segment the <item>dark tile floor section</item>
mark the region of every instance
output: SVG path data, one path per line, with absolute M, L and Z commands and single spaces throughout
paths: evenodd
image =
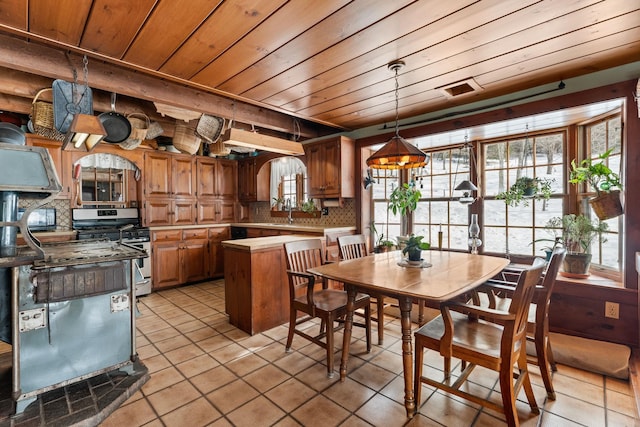
M 21 415 L 12 416 L 13 404 L 11 397 L 5 390 L 11 390 L 11 382 L 10 367 L 3 367 L 5 374 L 8 370 L 9 375 L 0 376 L 10 382 L 0 381 L 0 388 L 2 392 L 0 403 L 0 427 L 67 427 L 71 426 L 80 427 L 96 426 L 104 420 L 124 402 L 144 385 L 150 377 L 146 367 L 142 362 L 138 361 L 133 364 L 134 373 L 130 375 L 118 370 L 103 374 L 81 381 L 41 394 L 36 401 L 30 404 Z

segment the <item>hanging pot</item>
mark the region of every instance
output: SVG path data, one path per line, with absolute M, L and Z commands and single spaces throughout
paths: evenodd
M 602 193 L 600 196 L 590 199 L 589 200 L 591 206 L 598 217 L 602 221 L 620 216 L 624 213 L 621 201 L 621 194 L 619 190 L 614 190 L 606 193 Z
M 115 106 L 116 94 L 111 92 L 111 111 L 109 112 L 102 113 L 98 116 L 107 133 L 107 135 L 102 140 L 111 143 L 119 143 L 125 140 L 130 136 L 131 130 L 131 125 L 128 119 L 123 115 L 115 111 Z

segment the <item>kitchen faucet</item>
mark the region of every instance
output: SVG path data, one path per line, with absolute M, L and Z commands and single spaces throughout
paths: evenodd
M 292 212 L 292 208 L 291 199 L 289 198 L 287 198 L 285 202 L 285 208 L 288 212 L 288 223 L 291 224 L 293 223 Z

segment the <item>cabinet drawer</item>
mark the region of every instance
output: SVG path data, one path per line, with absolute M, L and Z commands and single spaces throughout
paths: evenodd
M 220 227 L 216 228 L 209 228 L 208 230 L 209 234 L 209 238 L 215 240 L 229 240 L 230 238 L 230 231 L 229 227 Z
M 182 236 L 183 240 L 198 239 L 208 239 L 208 230 L 205 228 L 201 229 L 186 229 L 182 231 Z
M 154 231 L 152 234 L 152 239 L 154 242 L 173 241 L 180 241 L 182 238 L 182 230 L 165 230 L 163 231 Z

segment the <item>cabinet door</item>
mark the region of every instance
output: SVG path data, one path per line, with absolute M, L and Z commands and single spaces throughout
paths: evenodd
M 196 202 L 192 199 L 177 199 L 173 201 L 173 206 L 172 225 L 193 225 L 195 222 L 195 206 Z
M 257 200 L 257 191 L 256 168 L 256 163 L 255 159 L 250 159 L 241 161 L 238 164 L 238 197 L 240 201 L 247 202 L 252 202 Z
M 322 156 L 323 160 L 323 194 L 327 197 L 340 197 L 341 195 L 340 181 L 341 173 L 341 158 L 340 145 L 339 141 L 324 144 L 322 147 L 323 152 Z
M 217 205 L 217 222 L 235 222 L 235 211 L 236 203 L 231 200 L 220 200 Z
M 224 199 L 231 200 L 235 200 L 237 193 L 237 164 L 235 161 L 222 159 L 218 161 L 216 175 L 216 195 Z
M 178 285 L 182 283 L 181 278 L 181 263 L 179 253 L 180 242 L 165 242 L 167 243 L 154 244 L 152 249 L 153 259 L 153 271 L 152 284 L 154 291 L 165 287 Z
M 312 197 L 324 196 L 324 151 L 321 144 L 311 144 L 305 152 L 307 159 L 307 169 L 309 192 L 309 196 Z
M 171 196 L 171 172 L 171 159 L 170 154 L 158 152 L 147 152 L 144 158 L 144 172 L 145 192 L 146 197 L 167 197 Z
M 182 267 L 183 267 L 182 282 L 185 283 L 207 279 L 209 272 L 209 252 L 208 231 L 205 227 L 201 229 L 184 229 L 182 235 L 183 241 L 181 247 Z
M 209 266 L 209 277 L 220 276 L 224 275 L 224 249 L 221 242 L 230 239 L 230 232 L 229 227 L 209 228 L 209 253 L 210 257 Z
M 173 201 L 167 198 L 149 198 L 144 203 L 144 225 L 148 227 L 170 225 L 172 224 L 173 214 Z
M 192 171 L 193 169 L 193 159 L 189 156 L 179 157 L 177 156 L 172 159 L 172 169 L 171 173 L 172 177 L 172 195 L 175 197 L 195 197 Z
M 197 194 L 198 198 L 209 197 L 216 197 L 216 180 L 218 165 L 216 159 L 197 158 Z
M 199 199 L 197 203 L 197 223 L 200 224 L 216 223 L 218 215 L 218 201 L 214 199 Z

